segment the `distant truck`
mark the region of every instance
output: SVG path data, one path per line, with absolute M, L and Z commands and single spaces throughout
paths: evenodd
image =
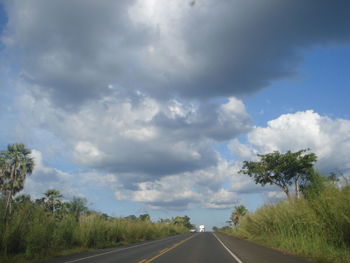
M 199 232 L 205 232 L 205 226 L 203 225 L 199 225 Z

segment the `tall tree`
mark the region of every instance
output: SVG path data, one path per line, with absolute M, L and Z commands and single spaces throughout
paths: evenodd
M 234 225 L 235 226 L 237 226 L 239 223 L 241 219 L 248 211 L 244 205 L 238 205 L 240 206 L 235 206 L 234 210 L 232 212 L 230 219 Z
M 34 168 L 34 162 L 30 155 L 31 151 L 24 146 L 24 144 L 18 143 L 16 144 L 8 145 L 7 150 L 0 153 L 0 177 L 1 175 L 0 184 L 0 189 L 6 200 L 6 205 L 4 218 L 6 219 L 9 213 L 11 213 L 13 196 L 23 189 L 25 180 L 27 175 L 31 174 Z
M 257 154 L 260 160 L 255 162 L 253 161 L 244 161 L 243 166 L 240 173 L 249 175 L 250 177 L 254 178 L 256 184 L 260 184 L 263 186 L 267 184 L 276 185 L 282 189 L 289 199 L 291 196 L 290 186 L 294 185 L 294 190 L 296 198 L 300 198 L 301 194 L 300 186 L 308 182 L 310 176 L 313 172 L 313 166 L 317 159 L 317 156 L 313 153 L 305 154 L 309 149 L 303 149 L 296 152 L 289 151 L 283 154 L 277 151 L 263 155 Z

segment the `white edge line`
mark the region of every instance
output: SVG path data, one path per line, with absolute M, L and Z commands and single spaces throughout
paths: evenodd
M 172 236 L 164 239 L 160 239 L 144 243 L 137 245 L 124 248 L 120 248 L 114 249 L 110 251 L 103 253 L 90 256 L 73 260 L 69 261 L 62 262 L 65 263 L 70 263 L 77 262 L 83 260 L 100 256 L 112 253 L 126 250 L 138 247 L 143 246 L 150 244 L 155 243 L 159 241 L 162 241 L 176 237 L 177 236 Z
M 221 244 L 230 254 L 238 263 L 243 263 L 228 247 L 217 237 L 215 233 L 212 234 L 215 236 L 215 237 Z

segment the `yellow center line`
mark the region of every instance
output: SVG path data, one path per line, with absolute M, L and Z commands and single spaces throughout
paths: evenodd
M 156 255 L 150 259 L 144 261 L 138 262 L 141 263 L 149 263 L 153 261 L 162 255 L 177 247 L 194 237 L 196 235 L 193 235 L 179 242 L 174 244 L 174 245 L 169 248 L 166 248 L 162 250 Z
M 160 251 L 158 252 L 161 253 L 162 253 L 168 250 L 170 248 L 166 248 Z

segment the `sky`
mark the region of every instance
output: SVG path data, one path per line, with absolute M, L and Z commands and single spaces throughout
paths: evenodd
M 0 148 L 4 150 L 9 143 L 23 142 L 31 151 L 36 164 L 34 173 L 27 178 L 24 191 L 37 199 L 49 188 L 59 189 L 68 201 L 74 196 L 85 197 L 92 209 L 115 216 L 149 213 L 153 220 L 187 214 L 195 225 L 205 224 L 208 228 L 225 225 L 234 206 L 244 204 L 251 212 L 267 203 L 273 203 L 284 197 L 278 187 L 257 185 L 248 177 L 239 173 L 243 160 L 256 160 L 256 155 L 276 151 L 298 150 L 308 148 L 318 156 L 316 167 L 324 176 L 333 171 L 350 175 L 350 111 L 348 105 L 350 94 L 350 2 L 346 0 L 327 1 L 323 0 L 298 1 L 254 0 L 197 0 L 194 4 L 186 0 L 100 0 L 29 0 L 0 0 Z

